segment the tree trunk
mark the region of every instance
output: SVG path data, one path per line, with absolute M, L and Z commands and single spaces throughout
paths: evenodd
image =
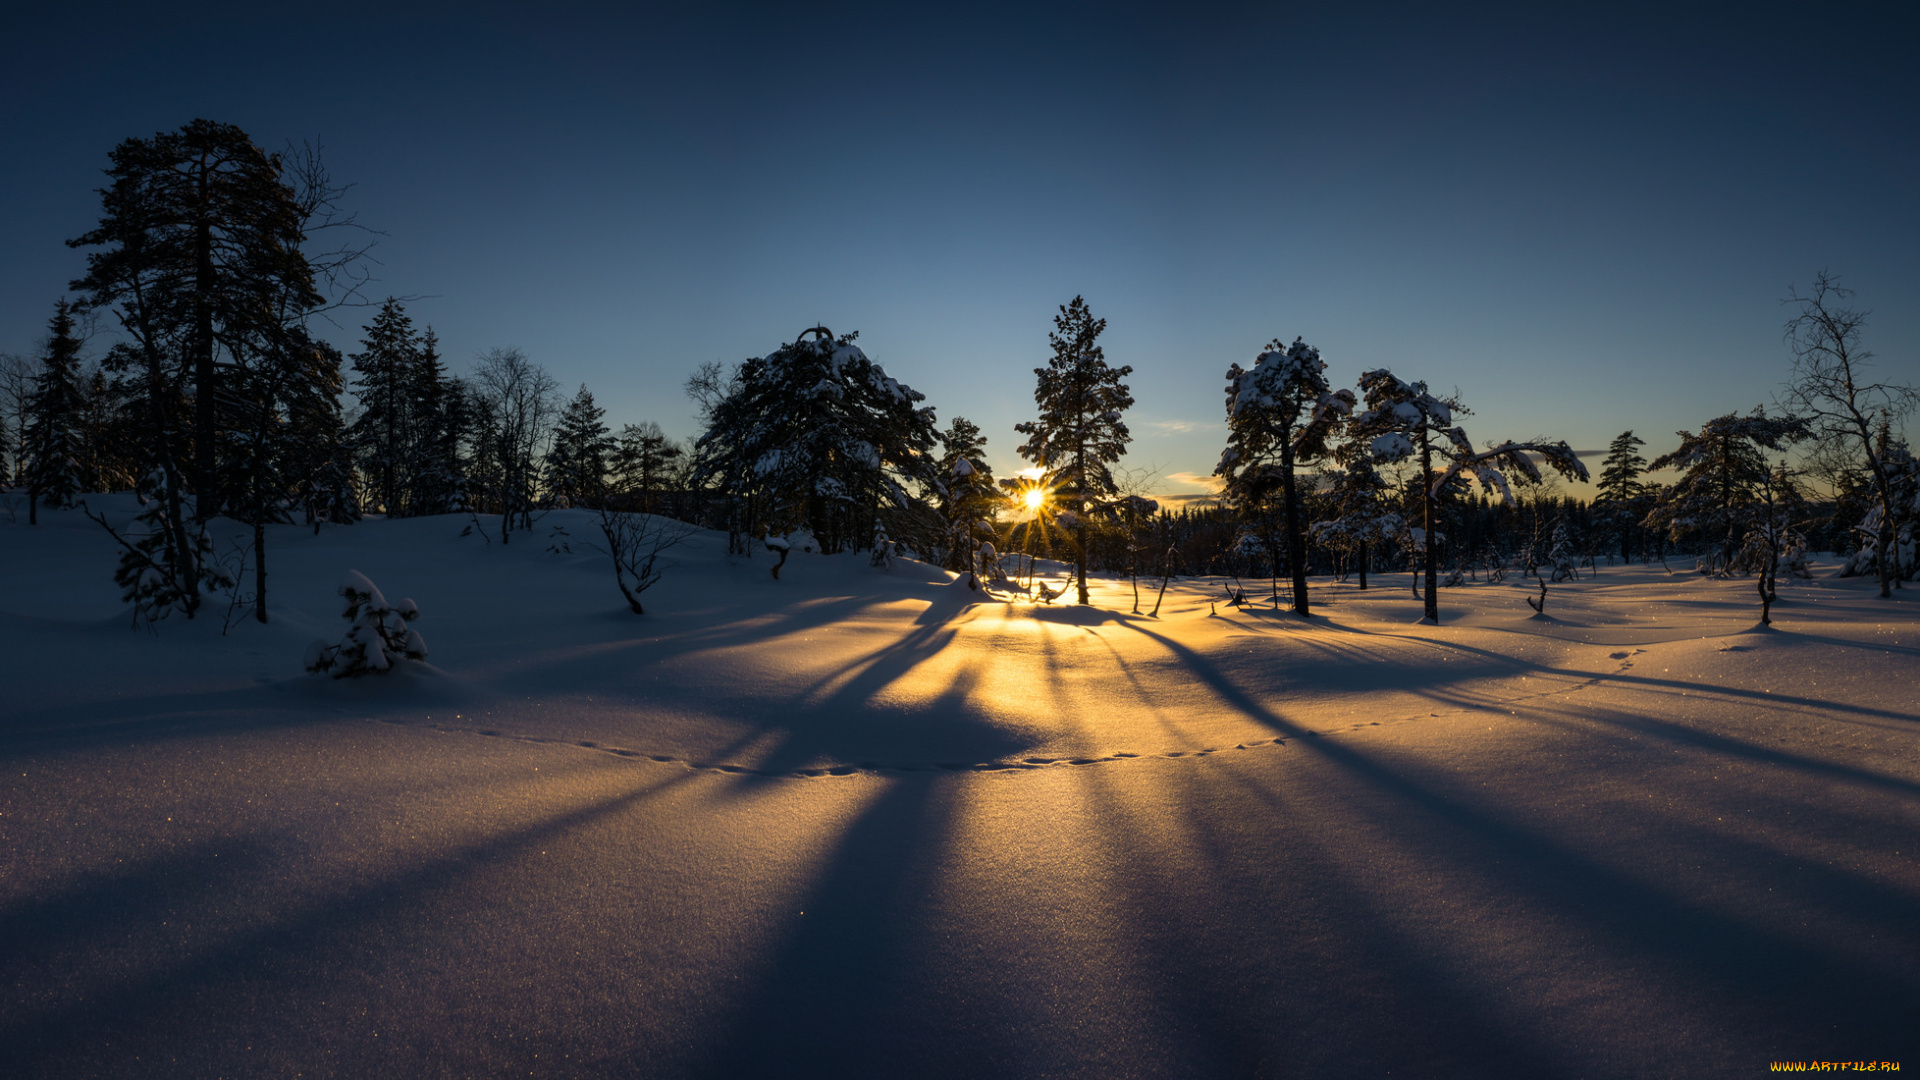
M 1425 538 L 1423 558 L 1425 581 L 1424 612 L 1426 620 L 1438 624 L 1437 599 L 1434 586 L 1437 569 L 1437 545 L 1434 532 L 1435 502 L 1432 490 L 1431 463 L 1431 451 L 1424 426 L 1421 430 L 1421 471 Z
M 255 606 L 255 614 L 258 621 L 264 624 L 269 621 L 267 606 L 267 583 L 265 529 L 265 506 L 257 508 L 253 530 L 254 534 L 256 591 Z
M 1288 560 L 1293 592 L 1293 610 L 1302 617 L 1309 616 L 1309 598 L 1306 577 L 1304 532 L 1294 471 L 1294 463 L 1291 442 L 1282 442 L 1282 475 L 1288 545 Z
M 215 373 L 213 357 L 212 300 L 214 274 L 208 187 L 211 180 L 204 171 L 199 178 L 199 216 L 195 223 L 195 288 L 192 312 L 193 324 L 192 340 L 195 392 L 194 451 L 195 468 L 196 522 L 203 523 L 218 510 L 218 501 L 215 491 Z
M 1369 546 L 1367 542 L 1361 540 L 1358 551 L 1358 588 L 1364 591 L 1367 587 L 1367 580 L 1369 553 Z
M 1076 562 L 1076 575 L 1078 603 L 1082 605 L 1090 604 L 1090 599 L 1087 581 L 1087 555 L 1085 501 L 1081 499 L 1076 501 L 1080 509 L 1075 522 Z

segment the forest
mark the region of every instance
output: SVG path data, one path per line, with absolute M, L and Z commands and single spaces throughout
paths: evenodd
M 1130 367 L 1109 365 L 1099 340 L 1107 325 L 1080 296 L 1060 306 L 1034 386 L 1035 420 L 1018 425 L 1022 474 L 995 478 L 986 461 L 987 433 L 958 415 L 941 427 L 933 405 L 866 355 L 853 333 L 812 326 L 758 358 L 697 368 L 681 388 L 703 431 L 686 445 L 651 420 L 611 421 L 584 384 L 569 395 L 537 360 L 514 348 L 492 348 L 458 371 L 398 297 L 369 301 L 364 238 L 316 151 L 265 152 L 235 126 L 204 121 L 113 148 L 98 224 L 69 243 L 87 254 L 87 271 L 55 305 L 38 356 L 0 355 L 0 420 L 10 513 L 36 522 L 41 508 L 84 506 L 87 493 L 138 492 L 144 512 L 113 532 L 121 552 L 116 578 L 141 619 L 195 614 L 209 593 L 243 589 L 257 619 L 269 619 L 267 525 L 349 526 L 367 516 L 464 515 L 468 529 L 504 544 L 535 543 L 542 513 L 564 507 L 596 511 L 609 539 L 639 514 L 726 532 L 731 555 L 773 557 L 791 547 L 912 557 L 1005 580 L 1007 559 L 1070 562 L 1082 604 L 1089 572 L 1152 578 L 1222 576 L 1228 603 L 1270 602 L 1308 613 L 1310 574 L 1366 585 L 1369 573 L 1408 570 L 1435 618 L 1434 588 L 1509 575 L 1563 581 L 1606 563 L 1681 560 L 1709 575 L 1755 575 L 1764 600 L 1778 575 L 1806 574 L 1809 552 L 1834 552 L 1845 575 L 1877 574 L 1883 596 L 1914 574 L 1920 474 L 1902 427 L 1917 399 L 1914 387 L 1873 381 L 1863 313 L 1839 278 L 1820 271 L 1791 301 L 1774 401 L 1704 419 L 1669 452 L 1644 457 L 1645 437 L 1625 429 L 1607 447 L 1596 477 L 1567 443 L 1546 437 L 1478 446 L 1467 432 L 1468 402 L 1382 368 L 1335 389 L 1316 346 L 1277 338 L 1226 371 L 1217 499 L 1162 506 L 1150 471 L 1126 466 Z M 253 526 L 253 549 L 236 562 L 216 554 L 205 527 L 216 516 Z M 320 338 L 315 320 L 371 311 L 348 355 Z M 1559 479 L 1595 482 L 1592 499 L 1565 494 Z

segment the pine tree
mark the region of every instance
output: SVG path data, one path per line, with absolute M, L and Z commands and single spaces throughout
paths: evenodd
M 26 459 L 25 478 L 29 494 L 30 522 L 37 523 L 37 506 L 41 500 L 54 507 L 68 505 L 83 490 L 82 441 L 81 425 L 84 418 L 85 400 L 80 369 L 80 342 L 74 335 L 73 308 L 64 298 L 58 302 L 50 326 L 50 336 L 40 371 L 26 403 L 25 439 Z
M 927 480 L 936 435 L 933 408 L 919 406 L 925 395 L 891 378 L 854 343 L 857 333 L 836 337 L 825 327 L 813 327 L 769 355 L 744 361 L 707 408 L 708 427 L 696 445 L 695 483 L 718 482 L 747 512 L 744 531 L 757 535 L 805 528 L 812 532 L 826 554 L 873 545 L 876 522 L 895 540 L 918 538 L 933 512 L 907 486 Z
M 1629 430 L 1618 435 L 1610 444 L 1607 457 L 1603 460 L 1603 470 L 1597 485 L 1596 501 L 1629 501 L 1641 493 L 1644 486 L 1638 479 L 1644 472 L 1648 462 L 1635 451 L 1645 443 Z
M 1364 372 L 1359 382 L 1367 409 L 1353 418 L 1354 437 L 1366 439 L 1374 459 L 1385 462 L 1403 461 L 1417 456 L 1417 471 L 1413 479 L 1421 526 L 1408 532 L 1423 563 L 1425 619 L 1438 623 L 1437 597 L 1434 590 L 1437 573 L 1441 498 L 1460 493 L 1469 474 L 1504 503 L 1512 503 L 1510 472 L 1520 484 L 1538 483 L 1543 475 L 1528 454 L 1538 454 L 1560 474 L 1585 481 L 1589 471 L 1564 441 L 1504 442 L 1483 451 L 1476 450 L 1463 428 L 1452 423 L 1454 412 L 1469 412 L 1456 400 L 1433 397 L 1424 382 L 1407 383 L 1383 368 Z M 1445 467 L 1436 471 L 1436 460 Z
M 1647 462 L 1636 451 L 1644 442 L 1629 429 L 1617 436 L 1610 444 L 1597 487 L 1595 510 L 1602 512 L 1603 521 L 1618 534 L 1623 564 L 1631 561 L 1632 538 L 1635 524 L 1646 512 L 1646 485 L 1638 479 L 1644 474 Z
M 400 301 L 390 296 L 372 322 L 366 326 L 361 350 L 348 358 L 359 377 L 351 383 L 363 410 L 347 433 L 360 451 L 360 466 L 368 478 L 368 500 L 393 518 L 408 514 L 407 486 L 410 476 L 408 447 L 422 346 Z
M 608 426 L 604 422 L 605 410 L 597 406 L 590 391 L 582 383 L 576 395 L 562 411 L 555 426 L 553 441 L 547 455 L 547 485 L 549 497 L 557 504 L 563 499 L 569 505 L 581 508 L 600 505 L 606 492 L 607 459 L 613 447 Z
M 1729 567 L 1771 472 L 1764 452 L 1780 451 L 1808 436 L 1807 422 L 1793 416 L 1769 417 L 1761 407 L 1746 416 L 1730 413 L 1706 422 L 1697 433 L 1680 430 L 1681 446 L 1651 461 L 1649 469 L 1680 468 L 1684 473 L 1648 515 L 1645 524 L 1665 530 L 1675 542 L 1692 537 L 1718 538 L 1721 567 Z
M 659 497 L 675 464 L 684 458 L 684 450 L 670 439 L 655 421 L 623 425 L 611 462 L 615 489 L 625 507 L 655 514 L 659 505 Z
M 1101 499 L 1118 491 L 1109 466 L 1120 459 L 1132 437 L 1121 415 L 1134 403 L 1128 387 L 1122 380 L 1132 372 L 1131 366 L 1109 367 L 1097 339 L 1107 326 L 1106 320 L 1094 318 L 1082 297 L 1077 296 L 1067 305 L 1061 306 L 1048 340 L 1054 352 L 1046 367 L 1036 369 L 1035 401 L 1041 412 L 1037 419 L 1016 425 L 1016 431 L 1029 437 L 1017 450 L 1054 478 L 1054 499 L 1067 505 L 1067 523 L 1075 536 L 1075 572 L 1079 604 L 1090 603 L 1086 581 L 1088 516 Z
M 97 229 L 69 242 L 70 246 L 102 248 L 88 256 L 88 273 L 70 287 L 87 295 L 88 306 L 113 308 L 145 367 L 155 406 L 164 408 L 176 390 L 190 400 L 193 512 L 201 522 L 218 511 L 222 484 L 216 472 L 222 428 L 218 405 L 234 356 L 221 360 L 222 350 L 253 335 L 260 318 L 289 304 L 302 313 L 323 302 L 301 246 L 310 209 L 287 183 L 282 158 L 265 153 L 238 127 L 197 119 L 176 132 L 123 141 L 111 154 L 110 187 L 102 191 L 104 215 Z M 162 414 L 148 426 L 170 442 L 176 417 Z M 179 500 L 186 494 L 176 475 L 164 487 L 163 499 Z M 151 455 L 170 475 L 178 469 L 170 449 Z
M 1224 495 L 1243 511 L 1259 509 L 1278 494 L 1282 500 L 1294 612 L 1303 616 L 1310 614 L 1306 576 L 1306 533 L 1295 469 L 1328 453 L 1327 438 L 1337 422 L 1351 412 L 1356 399 L 1350 390 L 1333 391 L 1324 375 L 1326 365 L 1317 349 L 1298 338 L 1288 347 L 1276 338 L 1257 356 L 1249 369 L 1233 363 L 1227 371 L 1226 404 L 1229 441 L 1213 474 L 1225 479 Z
M 1389 502 L 1390 487 L 1376 469 L 1366 440 L 1348 440 L 1335 452 L 1342 466 L 1329 472 L 1324 506 L 1330 516 L 1314 522 L 1310 529 L 1317 542 L 1326 547 L 1354 554 L 1359 589 L 1366 589 L 1371 554 L 1391 543 L 1405 529 L 1405 522 Z

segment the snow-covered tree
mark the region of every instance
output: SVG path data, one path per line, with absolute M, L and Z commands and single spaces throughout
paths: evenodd
M 1883 565 L 1896 585 L 1920 572 L 1920 552 L 1916 551 L 1916 525 L 1920 523 L 1920 461 L 1903 441 L 1892 434 L 1890 423 L 1882 423 L 1875 439 L 1875 452 L 1884 470 L 1889 498 L 1882 504 L 1878 497 L 1878 485 L 1870 480 L 1858 486 L 1871 489 L 1868 508 L 1851 530 L 1859 544 L 1843 568 L 1843 577 L 1880 572 Z M 1890 528 L 1883 505 L 1891 505 L 1893 511 Z M 1891 541 L 1883 546 L 1880 538 L 1890 534 Z
M 993 536 L 992 519 L 1001 499 L 997 483 L 983 457 L 987 439 L 969 419 L 956 416 L 938 437 L 942 451 L 933 468 L 936 505 L 944 521 L 943 564 L 948 570 L 961 571 L 970 569 L 978 542 Z
M 1120 459 L 1132 437 L 1121 416 L 1134 402 L 1124 378 L 1132 372 L 1131 366 L 1109 367 L 1097 339 L 1107 326 L 1106 319 L 1094 319 L 1083 298 L 1077 295 L 1068 305 L 1061 306 L 1048 340 L 1054 352 L 1046 367 L 1036 368 L 1035 401 L 1041 413 L 1035 420 L 1016 425 L 1016 431 L 1028 437 L 1017 452 L 1056 478 L 1052 499 L 1066 508 L 1065 518 L 1075 537 L 1075 580 L 1081 605 L 1090 602 L 1086 581 L 1088 516 L 1100 500 L 1117 492 L 1110 466 Z
M 608 458 L 613 449 L 609 428 L 604 422 L 605 410 L 597 406 L 590 391 L 582 383 L 576 395 L 562 411 L 555 426 L 551 445 L 546 456 L 548 497 L 557 503 L 564 499 L 569 505 L 580 507 L 601 505 L 607 486 Z
M 1336 452 L 1342 464 L 1326 473 L 1327 486 L 1321 503 L 1332 516 L 1314 522 L 1310 528 L 1317 544 L 1351 556 L 1358 571 L 1358 588 L 1366 589 L 1371 552 L 1391 546 L 1405 531 L 1405 521 L 1389 502 L 1390 486 L 1378 473 L 1367 440 L 1348 440 Z
M 708 427 L 695 446 L 695 482 L 717 484 L 748 507 L 750 532 L 782 534 L 801 527 L 809 530 L 827 554 L 872 545 L 877 522 L 894 538 L 918 537 L 936 517 L 910 486 L 924 486 L 930 477 L 936 432 L 933 408 L 920 406 L 925 396 L 892 378 L 853 343 L 857 333 L 835 338 L 826 327 L 815 327 L 766 356 L 745 361 L 720 386 L 706 410 Z
M 1707 422 L 1696 432 L 1680 431 L 1681 446 L 1652 460 L 1649 469 L 1678 468 L 1683 476 L 1669 488 L 1645 520 L 1648 526 L 1663 529 L 1676 541 L 1692 537 L 1707 538 L 1720 545 L 1719 566 L 1730 566 L 1771 472 L 1765 452 L 1783 450 L 1806 437 L 1809 428 L 1804 420 L 1793 416 L 1767 416 L 1761 407 L 1748 415 L 1730 413 Z
M 1246 369 L 1236 362 L 1227 370 L 1226 407 L 1229 441 L 1214 472 L 1225 480 L 1224 493 L 1229 502 L 1245 511 L 1261 507 L 1280 495 L 1295 613 L 1310 614 L 1306 576 L 1306 533 L 1295 470 L 1328 454 L 1328 435 L 1356 404 L 1352 391 L 1331 389 L 1318 349 L 1297 338 L 1290 347 L 1275 338 Z
M 1353 418 L 1355 435 L 1366 439 L 1375 459 L 1388 462 L 1415 460 L 1422 516 L 1419 532 L 1425 583 L 1425 619 L 1438 623 L 1437 598 L 1435 592 L 1440 498 L 1457 493 L 1470 475 L 1484 490 L 1504 503 L 1512 503 L 1511 485 L 1540 483 L 1543 474 L 1530 455 L 1537 454 L 1560 474 L 1585 481 L 1589 471 L 1564 441 L 1503 442 L 1484 450 L 1476 450 L 1463 428 L 1453 423 L 1454 412 L 1468 412 L 1457 401 L 1433 397 L 1424 382 L 1405 382 L 1384 368 L 1365 372 L 1359 381 L 1367 409 Z
M 81 342 L 74 336 L 73 308 L 64 298 L 57 303 L 42 364 L 27 399 L 25 411 L 25 479 L 29 494 L 29 520 L 37 524 L 37 506 L 42 500 L 50 506 L 68 506 L 83 489 L 81 425 L 85 407 L 80 361 Z
M 404 599 L 397 605 L 390 604 L 378 588 L 360 572 L 349 570 L 337 592 L 347 601 L 343 616 L 349 623 L 348 631 L 336 645 L 317 639 L 309 646 L 304 666 L 309 673 L 329 673 L 337 679 L 389 672 L 403 661 L 424 661 L 428 654 L 422 635 L 408 624 L 421 616 L 412 599 Z

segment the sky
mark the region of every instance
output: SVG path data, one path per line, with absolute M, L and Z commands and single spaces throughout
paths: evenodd
M 491 347 L 520 347 L 568 390 L 586 384 L 615 424 L 653 419 L 681 439 L 699 432 L 682 384 L 698 364 L 766 354 L 815 324 L 858 333 L 867 353 L 939 410 L 980 424 L 995 472 L 1011 473 L 1054 313 L 1078 294 L 1107 322 L 1107 360 L 1133 366 L 1130 468 L 1153 472 L 1162 493 L 1200 493 L 1224 443 L 1224 371 L 1275 337 L 1318 345 L 1337 385 L 1379 366 L 1461 396 L 1475 441 L 1548 436 L 1590 451 L 1632 428 L 1651 456 L 1677 446 L 1676 430 L 1772 401 L 1789 371 L 1781 300 L 1823 268 L 1856 289 L 1883 376 L 1920 383 L 1919 64 L 1920 21 L 1889 6 L 1628 7 L 1580 12 L 1229 4 L 1188 10 L 1114 5 L 554 5 L 542 8 L 400 4 L 61 6 L 0 17 L 0 352 L 32 353 L 85 255 L 64 245 L 94 225 L 109 150 L 202 117 L 238 125 L 267 149 L 318 141 L 359 222 L 378 231 L 371 298 L 401 295 L 417 324 L 431 324 L 456 372 Z M 372 310 L 341 308 L 324 334 L 351 353 Z

